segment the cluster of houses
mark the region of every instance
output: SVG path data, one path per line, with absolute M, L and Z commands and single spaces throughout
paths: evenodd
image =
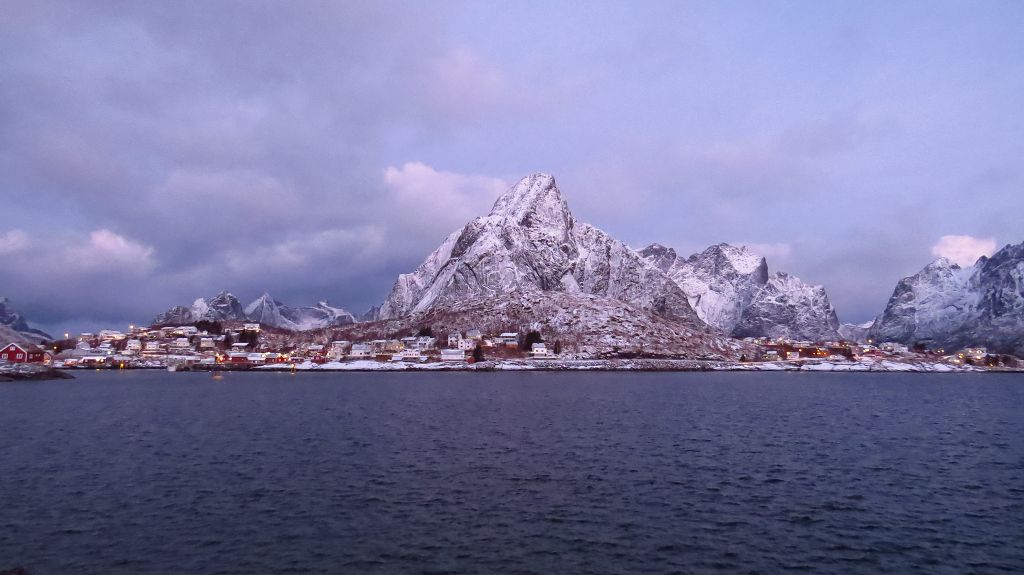
M 127 332 L 112 330 L 79 334 L 72 347 L 47 349 L 11 344 L 4 349 L 0 358 L 12 362 L 29 362 L 50 364 L 56 367 L 119 367 L 123 368 L 189 366 L 216 366 L 244 368 L 271 364 L 311 362 L 319 363 L 361 360 L 421 362 L 433 361 L 454 362 L 474 361 L 474 349 L 482 348 L 478 354 L 491 353 L 496 349 L 519 349 L 520 333 L 508 332 L 493 336 L 484 335 L 480 330 L 453 331 L 440 341 L 432 335 L 424 335 L 356 342 L 341 340 L 325 342 L 307 342 L 296 345 L 275 344 L 272 337 L 264 337 L 259 323 L 244 323 L 238 327 L 213 334 L 190 325 L 158 328 L 132 328 Z M 544 343 L 533 343 L 525 356 L 536 359 L 557 357 Z
M 128 332 L 112 330 L 80 334 L 76 340 L 65 340 L 61 346 L 44 347 L 11 343 L 0 349 L 0 361 L 49 364 L 58 367 L 124 367 L 217 366 L 244 368 L 271 364 L 311 362 L 320 363 L 363 360 L 419 362 L 469 362 L 499 350 L 519 350 L 523 340 L 517 331 L 488 336 L 477 329 L 453 331 L 440 340 L 429 334 L 357 342 L 342 340 L 296 344 L 264 334 L 259 323 L 244 323 L 215 335 L 191 325 L 155 328 L 131 327 Z M 908 346 L 894 342 L 860 344 L 842 341 L 825 343 L 763 338 L 746 338 L 747 342 L 757 345 L 762 350 L 761 357 L 743 357 L 743 361 L 790 361 L 808 359 L 843 360 L 896 357 L 912 353 Z M 983 347 L 972 347 L 945 356 L 943 349 L 932 352 L 955 364 L 983 363 L 992 358 Z M 532 342 L 525 356 L 534 359 L 550 359 L 558 357 L 557 351 L 540 342 Z
M 822 359 L 840 361 L 861 358 L 888 358 L 904 356 L 915 352 L 909 346 L 895 342 L 885 342 L 876 344 L 871 340 L 862 344 L 844 341 L 832 342 L 789 341 L 784 339 L 758 338 L 746 338 L 745 341 L 758 345 L 764 350 L 761 358 L 746 358 L 753 361 L 791 361 L 805 359 Z M 970 363 L 983 363 L 990 357 L 985 347 L 970 347 L 953 354 L 945 354 L 945 350 L 940 349 L 932 351 L 951 363 L 957 364 Z

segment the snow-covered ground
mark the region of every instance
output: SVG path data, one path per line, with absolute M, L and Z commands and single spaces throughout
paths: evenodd
M 986 370 L 979 367 L 928 361 L 867 360 L 847 362 L 815 360 L 745 363 L 690 360 L 564 360 L 518 360 L 486 361 L 475 364 L 430 362 L 426 363 L 394 362 L 381 362 L 370 360 L 344 362 L 281 364 L 263 366 L 255 369 L 266 371 L 457 371 L 582 370 L 690 371 L 795 371 L 840 372 L 977 372 Z

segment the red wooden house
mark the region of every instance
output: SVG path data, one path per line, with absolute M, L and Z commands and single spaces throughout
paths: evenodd
M 4 360 L 14 363 L 49 363 L 52 359 L 52 354 L 48 351 L 32 347 L 27 348 L 15 343 L 10 343 L 0 351 L 0 360 Z

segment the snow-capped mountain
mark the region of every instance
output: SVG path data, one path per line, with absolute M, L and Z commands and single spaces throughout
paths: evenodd
M 190 307 L 176 306 L 154 318 L 152 325 L 179 325 L 202 321 L 243 321 L 247 319 L 241 304 L 237 298 L 229 292 L 223 291 L 211 298 L 197 298 Z
M 958 329 L 973 315 L 979 299 L 978 290 L 969 286 L 976 271 L 974 266 L 965 269 L 945 258 L 940 258 L 926 265 L 918 274 L 900 279 L 883 312 L 870 331 L 870 336 L 881 342 L 890 341 L 915 343 L 915 340 L 933 340 L 940 334 Z
M 441 308 L 457 308 L 461 303 L 474 298 L 499 297 L 514 291 L 556 292 L 590 294 L 623 302 L 660 315 L 686 321 L 699 321 L 682 290 L 659 269 L 648 263 L 629 247 L 596 228 L 575 220 L 552 176 L 537 172 L 522 179 L 499 198 L 488 215 L 476 218 L 450 235 L 414 272 L 400 275 L 380 311 L 379 319 L 397 318 Z
M 740 321 L 731 332 L 736 337 L 763 336 L 799 340 L 822 341 L 837 340 L 839 324 L 837 314 L 830 302 L 823 286 L 806 284 L 798 278 L 782 272 L 775 272 L 755 295 L 749 305 L 744 310 Z
M 838 340 L 838 319 L 823 287 L 809 285 L 794 276 L 782 273 L 769 274 L 766 259 L 744 246 L 734 246 L 723 243 L 708 248 L 685 259 L 678 257 L 673 249 L 654 243 L 639 252 L 648 262 L 662 270 L 681 287 L 700 319 L 712 326 L 738 337 L 758 336 L 781 337 L 802 340 Z
M 210 321 L 253 321 L 267 326 L 294 331 L 304 331 L 351 324 L 357 321 L 353 315 L 344 309 L 331 306 L 327 301 L 321 301 L 311 307 L 290 307 L 276 300 L 266 292 L 244 308 L 235 296 L 225 291 L 209 299 L 197 298 L 190 307 L 177 306 L 158 316 L 152 321 L 153 325 L 179 325 L 188 324 L 203 320 Z
M 1024 242 L 1017 245 L 1007 245 L 989 258 L 982 257 L 972 266 L 964 268 L 944 258 L 932 262 L 915 275 L 906 277 L 899 281 L 884 311 L 868 334 L 878 342 L 895 341 L 910 344 L 920 343 L 928 347 L 954 350 L 969 346 L 985 346 L 991 351 L 1024 355 Z
M 354 324 L 357 320 L 353 315 L 344 309 L 332 307 L 325 301 L 320 301 L 315 306 L 293 308 L 273 299 L 269 294 L 265 293 L 245 307 L 245 315 L 251 321 L 258 322 L 264 325 L 295 331 L 305 331 L 327 327 Z
M 768 281 L 767 263 L 763 257 L 754 253 L 744 246 L 738 247 L 723 243 L 711 247 L 686 259 L 678 258 L 674 250 L 654 243 L 639 252 L 644 258 L 661 269 L 682 288 L 692 306 L 702 321 L 727 333 L 731 332 L 740 321 L 743 311 L 749 306 L 755 295 Z
M 4 326 L 10 330 L 19 334 L 28 341 L 38 343 L 40 339 L 52 340 L 51 336 L 44 332 L 30 327 L 23 315 L 11 307 L 9 299 L 5 297 L 0 297 L 0 326 Z M 7 332 L 8 339 L 12 334 Z
M 861 324 L 842 323 L 838 330 L 839 334 L 842 339 L 850 342 L 863 343 L 867 342 L 869 329 L 874 326 L 875 320 L 871 320 Z

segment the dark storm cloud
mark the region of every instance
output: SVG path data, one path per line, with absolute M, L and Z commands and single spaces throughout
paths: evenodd
M 576 214 L 638 247 L 655 240 L 692 252 L 719 241 L 756 243 L 773 265 L 828 287 L 843 319 L 862 321 L 877 313 L 898 278 L 925 265 L 943 235 L 1020 242 L 1019 223 L 1008 206 L 1019 206 L 1024 120 L 1017 109 L 1024 82 L 1021 60 L 1023 11 L 1018 3 L 898 5 L 844 4 L 594 3 L 584 10 L 572 3 L 324 2 L 6 2 L 0 32 L 0 188 L 6 207 L 0 226 L 0 253 L 5 259 L 0 291 L 39 323 L 85 329 L 98 322 L 140 322 L 170 305 L 229 288 L 246 300 L 266 290 L 296 305 L 323 297 L 358 312 L 383 299 L 395 275 L 413 268 L 445 235 L 487 208 L 504 186 L 535 169 L 554 172 Z M 986 245 L 962 240 L 957 249 Z

